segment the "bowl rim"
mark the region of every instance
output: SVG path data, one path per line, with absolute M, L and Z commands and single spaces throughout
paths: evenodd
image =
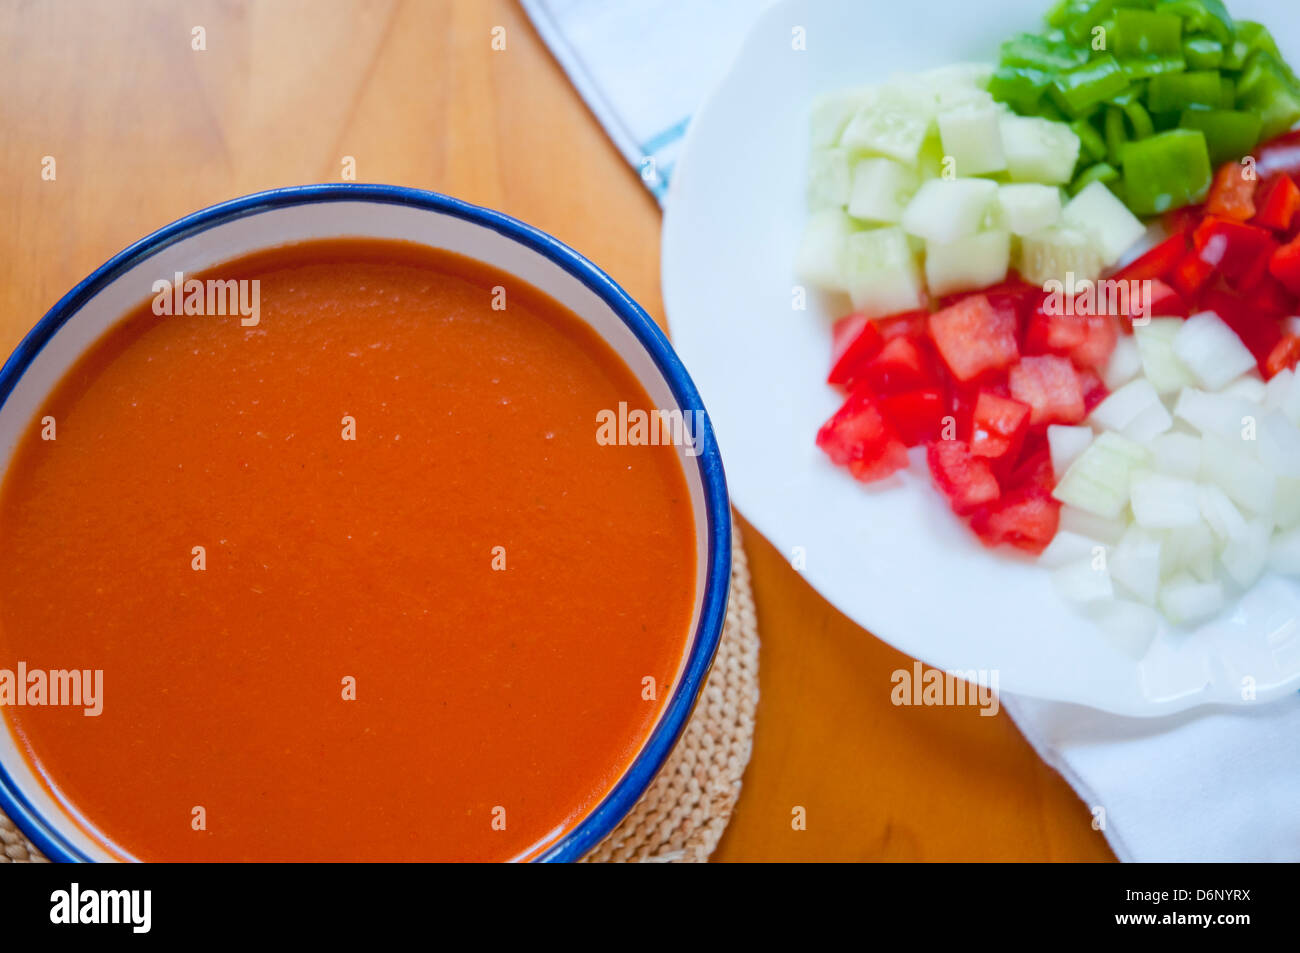
M 285 187 L 252 193 L 192 212 L 127 246 L 75 285 L 35 324 L 0 368 L 0 409 L 40 351 L 84 305 L 121 274 L 178 241 L 236 219 L 286 207 L 326 202 L 347 201 L 403 205 L 457 218 L 487 228 L 547 258 L 594 293 L 621 320 L 653 360 L 681 410 L 706 410 L 689 373 L 657 324 L 608 274 L 563 242 L 511 216 L 439 193 L 404 186 L 347 182 Z M 707 561 L 701 610 L 675 690 L 639 752 L 611 790 L 590 812 L 533 860 L 545 863 L 579 860 L 619 824 L 656 777 L 686 726 L 713 661 L 725 621 L 731 575 L 731 521 L 725 475 L 710 419 L 705 411 L 701 418 L 701 450 L 696 458 L 704 499 Z M 4 766 L 0 763 L 0 807 L 49 859 L 61 862 L 92 862 L 91 858 L 73 844 L 33 806 Z

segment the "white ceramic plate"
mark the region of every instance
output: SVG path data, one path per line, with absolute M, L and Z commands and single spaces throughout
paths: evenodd
M 1016 32 L 1039 28 L 1048 0 L 1006 0 L 994 6 L 966 0 L 787 0 L 767 9 L 749 34 L 730 72 L 694 120 L 673 177 L 663 232 L 663 291 L 674 343 L 699 385 L 722 448 L 734 502 L 746 518 L 788 556 L 803 553 L 805 577 L 836 607 L 884 640 L 940 669 L 997 673 L 1000 689 L 1135 715 L 1158 715 L 1209 703 L 1252 704 L 1300 687 L 1300 584 L 1267 577 L 1221 617 L 1195 631 L 1162 631 L 1145 657 L 1134 659 L 1060 599 L 1043 568 L 981 546 L 931 487 L 921 459 L 888 484 L 865 488 L 813 446 L 816 430 L 841 402 L 826 384 L 831 312 L 812 299 L 804 312 L 792 307 L 792 263 L 805 214 L 803 193 L 809 104 L 816 93 L 960 61 L 995 61 L 1000 43 Z M 1232 13 L 1268 24 L 1289 60 L 1300 63 L 1300 28 L 1281 2 L 1232 0 Z M 806 51 L 792 48 L 798 27 L 806 39 Z

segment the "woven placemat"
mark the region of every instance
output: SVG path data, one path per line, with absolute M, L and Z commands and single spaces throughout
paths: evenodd
M 691 719 L 660 774 L 618 828 L 584 858 L 584 862 L 705 862 L 716 847 L 738 798 L 744 771 L 750 757 L 758 692 L 758 636 L 750 576 L 738 529 L 733 522 L 733 560 L 730 597 L 726 620 L 716 659 Z M 0 811 L 0 863 L 49 862 Z

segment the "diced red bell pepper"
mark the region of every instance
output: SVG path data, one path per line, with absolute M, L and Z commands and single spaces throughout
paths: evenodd
M 1009 370 L 1009 383 L 1012 397 L 1031 406 L 1031 424 L 1061 423 L 1072 424 L 1081 421 L 1086 413 L 1079 377 L 1069 359 L 1049 355 L 1025 357 Z
M 1174 288 L 1159 279 L 1151 279 L 1151 289 L 1150 316 L 1186 316 L 1190 313 L 1188 304 Z
M 1287 316 L 1297 312 L 1297 304 L 1294 298 L 1280 282 L 1269 273 L 1264 275 L 1258 283 L 1248 291 L 1244 299 L 1246 305 L 1257 312 L 1278 317 Z
M 1233 289 L 1242 294 L 1252 291 L 1266 278 L 1270 278 L 1269 267 L 1273 252 L 1280 246 L 1276 241 L 1270 243 L 1238 277 L 1230 282 Z
M 1224 291 L 1216 289 L 1206 293 L 1199 304 L 1203 309 L 1217 314 L 1224 323 L 1231 327 L 1255 358 L 1262 373 L 1265 369 L 1270 355 L 1282 337 L 1281 327 L 1275 315 L 1262 313 L 1256 310 L 1244 299 Z
M 1281 232 L 1288 232 L 1296 215 L 1300 208 L 1300 189 L 1289 175 L 1281 173 L 1265 183 L 1260 193 L 1259 210 L 1252 222 L 1255 225 Z
M 1070 351 L 1070 356 L 1080 368 L 1102 369 L 1107 364 L 1118 340 L 1118 328 L 1116 319 L 1108 315 L 1094 315 L 1083 319 L 1084 339 Z
M 1216 174 L 1206 202 L 1206 212 L 1210 215 L 1238 222 L 1245 222 L 1255 215 L 1254 197 L 1257 181 L 1253 176 L 1248 178 L 1246 173 L 1247 167 L 1235 161 L 1229 161 L 1220 167 Z
M 1300 178 L 1300 130 L 1295 130 L 1281 135 L 1258 147 L 1253 151 L 1256 158 L 1256 173 L 1263 180 L 1281 173 Z
M 1164 240 L 1134 261 L 1117 272 L 1112 277 L 1117 280 L 1129 281 L 1134 280 L 1166 279 L 1190 248 L 1190 231 L 1178 231 Z
M 892 425 L 905 445 L 912 448 L 939 438 L 943 419 L 946 410 L 942 392 L 935 387 L 881 396 L 878 400 L 886 420 Z
M 1286 369 L 1295 369 L 1300 361 L 1300 335 L 1294 334 L 1285 334 L 1272 350 L 1266 360 L 1263 369 L 1264 379 L 1270 379 L 1277 374 Z
M 876 394 L 891 394 L 925 388 L 939 383 L 931 363 L 930 357 L 923 352 L 924 342 L 902 336 L 889 339 L 878 354 L 861 369 L 860 380 L 866 383 Z
M 1269 268 L 1270 272 L 1287 290 L 1296 295 L 1300 295 L 1300 237 L 1277 249 L 1272 256 Z
M 939 440 L 927 445 L 927 459 L 935 485 L 947 497 L 953 510 L 960 515 L 968 514 L 980 506 L 999 498 L 1001 490 L 987 459 L 974 456 L 965 442 L 957 440 Z
M 1215 268 L 1228 279 L 1240 278 L 1260 256 L 1269 250 L 1275 243 L 1267 230 L 1251 225 L 1212 216 L 1208 216 L 1193 233 L 1193 244 L 1201 259 Z
M 851 393 L 843 405 L 822 427 L 817 434 L 816 443 L 837 464 L 846 466 L 857 479 L 868 482 L 884 478 L 908 465 L 907 449 L 893 428 L 886 420 L 874 397 L 867 388 L 859 388 Z
M 1215 273 L 1215 267 L 1201 258 L 1197 250 L 1192 248 L 1175 267 L 1169 278 L 1171 284 L 1186 301 L 1194 300 Z
M 929 333 L 945 363 L 959 381 L 970 381 L 989 371 L 1008 367 L 1020 357 L 1017 342 L 1017 321 L 1013 310 L 995 307 L 983 294 L 971 296 L 930 316 Z
M 1083 396 L 1085 415 L 1090 412 L 1108 396 L 1109 392 L 1101 378 L 1096 372 L 1087 369 L 1079 371 L 1079 383 Z
M 883 340 L 872 319 L 863 314 L 854 314 L 836 321 L 832 330 L 832 349 L 831 370 L 826 381 L 831 384 L 848 385 L 853 382 L 864 364 L 878 353 L 883 345 Z
M 1203 203 L 1198 205 L 1185 206 L 1167 212 L 1161 217 L 1164 230 L 1171 234 L 1182 232 L 1190 233 L 1205 215 L 1205 207 Z
M 973 409 L 972 428 L 969 444 L 973 456 L 998 459 L 1018 457 L 1028 427 L 1031 408 L 1023 403 L 981 389 Z
M 1008 490 L 996 501 L 979 508 L 971 516 L 971 526 L 986 545 L 993 546 L 1005 543 L 1034 554 L 1041 553 L 1054 537 L 1059 527 L 1060 503 L 1052 497 L 1054 478 L 1048 453 L 1043 451 L 1027 459 L 1008 481 Z

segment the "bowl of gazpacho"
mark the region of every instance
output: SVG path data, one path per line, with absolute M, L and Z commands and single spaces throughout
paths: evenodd
M 76 286 L 34 327 L 0 372 L 0 806 L 51 859 L 72 861 L 570 860 L 582 857 L 623 819 L 663 765 L 693 709 L 721 635 L 730 575 L 730 519 L 722 466 L 701 398 L 661 331 L 610 277 L 560 242 L 509 217 L 428 191 L 344 183 L 267 191 L 197 212 L 128 247 Z

